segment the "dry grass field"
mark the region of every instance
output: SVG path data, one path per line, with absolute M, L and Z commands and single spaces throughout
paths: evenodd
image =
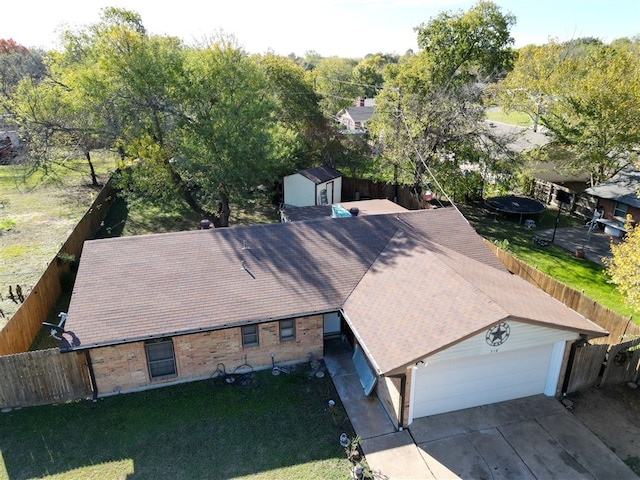
M 60 248 L 99 191 L 96 187 L 92 187 L 88 167 L 82 159 L 67 161 L 48 172 L 40 172 L 26 177 L 23 167 L 0 165 L 0 329 L 20 305 L 10 297 L 9 287 L 15 297 L 18 284 L 26 296 Z M 100 182 L 106 182 L 116 163 L 112 156 L 95 154 L 94 160 Z

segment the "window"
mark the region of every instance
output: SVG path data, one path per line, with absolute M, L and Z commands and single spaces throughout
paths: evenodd
M 176 370 L 173 344 L 170 338 L 152 340 L 145 342 L 145 348 L 149 372 L 151 379 L 155 379 L 169 376 L 176 375 Z
M 616 202 L 615 208 L 613 214 L 614 218 L 618 218 L 621 219 L 626 220 L 627 208 L 627 204 Z
M 242 343 L 243 347 L 252 346 L 256 346 L 259 344 L 258 339 L 258 325 L 250 325 L 242 327 Z
M 295 339 L 295 319 L 290 319 L 288 320 L 282 320 L 279 322 L 280 334 L 280 341 L 286 340 L 290 340 Z

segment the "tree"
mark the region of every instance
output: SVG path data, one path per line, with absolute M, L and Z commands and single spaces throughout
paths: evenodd
M 435 62 L 432 74 L 435 83 L 445 87 L 457 82 L 464 85 L 471 81 L 488 82 L 500 76 L 510 69 L 514 58 L 514 53 L 511 47 L 514 41 L 510 34 L 510 28 L 515 22 L 515 17 L 511 14 L 503 14 L 495 3 L 481 0 L 467 12 L 444 12 L 427 23 L 416 28 L 419 47 Z
M 336 57 L 322 58 L 311 73 L 316 92 L 323 98 L 320 103 L 323 113 L 329 118 L 334 118 L 340 111 L 348 106 L 353 104 L 360 91 L 353 78 L 353 70 L 356 64 L 354 60 Z
M 64 51 L 52 59 L 51 78 L 40 85 L 24 83 L 24 93 L 17 100 L 32 130 L 58 147 L 68 148 L 75 142 L 88 152 L 92 145 L 104 145 L 117 150 L 121 159 L 120 169 L 114 176 L 124 197 L 129 200 L 144 198 L 163 203 L 181 201 L 203 217 L 211 219 L 215 226 L 228 226 L 231 203 L 242 203 L 248 193 L 263 185 L 270 185 L 279 173 L 294 162 L 299 145 L 298 130 L 303 127 L 295 122 L 285 122 L 278 114 L 289 108 L 306 109 L 305 104 L 286 104 L 288 98 L 278 94 L 267 75 L 265 65 L 239 48 L 233 38 L 222 38 L 189 48 L 176 38 L 148 34 L 138 14 L 124 10 L 109 8 L 104 10 L 98 23 L 63 35 Z M 309 97 L 311 106 L 316 101 L 314 95 Z
M 260 66 L 231 41 L 223 40 L 189 52 L 183 74 L 183 81 L 178 85 L 180 112 L 178 145 L 181 159 L 173 164 L 182 178 L 188 178 L 190 184 L 195 188 L 194 195 L 199 204 L 210 206 L 217 197 L 218 205 L 213 221 L 215 226 L 227 226 L 230 212 L 229 201 L 241 202 L 249 191 L 268 181 L 273 181 L 275 174 L 274 166 L 281 160 L 274 155 L 273 130 L 276 125 L 274 113 L 276 107 L 268 88 L 268 83 Z M 208 215 L 208 211 L 204 208 L 200 213 Z
M 628 304 L 635 309 L 640 310 L 640 228 L 636 227 L 630 230 L 623 241 L 618 244 L 612 244 L 611 247 L 612 256 L 604 259 L 607 266 L 606 271 L 610 278 L 610 282 L 616 285 Z
M 427 169 L 452 185 L 463 179 L 462 164 L 480 164 L 488 153 L 483 147 L 489 139 L 484 124 L 484 110 L 480 102 L 481 88 L 478 83 L 508 69 L 513 57 L 510 45 L 513 41 L 509 35 L 509 27 L 514 21 L 513 16 L 501 14 L 494 3 L 480 2 L 468 12 L 444 13 L 417 28 L 420 52 L 385 70 L 385 87 L 376 99 L 376 112 L 369 127 L 373 137 L 380 139 L 382 155 L 393 170 L 394 181 L 403 180 L 413 182 L 417 193 L 433 178 L 424 176 Z
M 585 56 L 573 56 L 567 59 L 564 70 L 568 77 L 566 87 L 558 94 L 557 99 L 549 108 L 547 114 L 542 116 L 541 121 L 553 135 L 554 142 L 568 148 L 573 154 L 573 166 L 591 174 L 593 184 L 608 179 L 630 160 L 630 154 L 640 148 L 640 63 L 638 59 L 640 48 L 638 44 L 626 45 L 620 44 L 616 46 L 595 46 L 589 49 Z
M 275 103 L 276 107 L 275 116 L 280 127 L 279 134 L 295 141 L 279 142 L 284 148 L 289 149 L 288 153 L 280 152 L 280 156 L 288 157 L 287 167 L 304 168 L 320 161 L 324 138 L 327 128 L 327 121 L 321 111 L 319 104 L 321 97 L 314 91 L 313 86 L 303 68 L 298 65 L 290 58 L 286 58 L 271 54 L 258 58 L 259 63 L 265 74 L 269 92 Z M 283 175 L 288 172 L 280 171 Z
M 117 138 L 122 146 L 133 122 L 139 125 L 145 121 L 144 109 L 135 107 L 136 102 L 149 100 L 134 82 L 118 81 L 124 77 L 133 78 L 128 60 L 135 57 L 140 60 L 145 32 L 139 15 L 123 10 L 108 8 L 103 11 L 101 22 L 76 32 L 68 31 L 63 34 L 64 52 L 50 52 L 47 57 L 48 75 L 43 81 L 36 82 L 31 79 L 24 79 L 12 101 L 21 132 L 26 137 L 29 148 L 32 168 L 46 169 L 65 151 L 81 150 L 87 161 L 94 186 L 98 184 L 90 154 L 92 149 L 113 146 Z M 152 61 L 162 57 L 162 49 L 154 48 L 147 51 L 147 65 L 153 65 Z M 156 81 L 163 78 L 165 62 L 149 77 Z M 125 97 L 133 101 L 127 103 Z
M 514 69 L 505 78 L 489 89 L 493 100 L 505 109 L 525 112 L 532 118 L 535 130 L 539 121 L 550 133 L 552 140 L 551 148 L 557 147 L 569 153 L 562 167 L 590 173 L 593 184 L 610 177 L 629 160 L 629 154 L 638 148 L 640 141 L 639 129 L 640 93 L 640 40 L 620 39 L 608 46 L 593 38 L 583 38 L 561 44 L 553 41 L 541 47 L 529 46 L 520 50 Z
M 505 78 L 489 86 L 485 92 L 485 97 L 498 104 L 506 112 L 514 111 L 526 113 L 531 119 L 534 131 L 537 131 L 541 115 L 547 112 L 548 108 L 552 103 L 566 77 L 565 72 L 562 68 L 562 63 L 568 52 L 565 46 L 553 41 L 543 46 L 529 45 L 518 50 L 514 67 Z
M 397 63 L 398 59 L 393 56 L 379 53 L 374 55 L 368 55 L 355 66 L 353 72 L 353 80 L 360 89 L 360 96 L 367 98 L 371 98 L 375 97 L 384 84 L 384 76 L 383 72 L 387 65 Z
M 46 74 L 46 69 L 41 53 L 36 51 L 32 51 L 10 39 L 8 40 L 0 39 L 0 105 L 5 113 L 12 114 L 10 107 L 10 100 L 21 80 L 28 78 L 36 83 L 42 80 Z

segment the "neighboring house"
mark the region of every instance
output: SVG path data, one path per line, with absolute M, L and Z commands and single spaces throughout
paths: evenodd
M 551 140 L 550 136 L 546 134 L 544 128 L 540 127 L 537 132 L 529 127 L 517 126 L 494 121 L 486 120 L 485 123 L 488 134 L 506 139 L 508 148 L 518 153 L 530 151 L 548 144 Z M 563 186 L 573 191 L 580 191 L 585 188 L 591 176 L 587 173 L 556 164 L 550 160 L 545 162 L 536 162 L 528 166 L 531 174 L 535 179 Z
M 434 209 L 281 223 L 98 240 L 85 243 L 70 304 L 60 351 L 85 351 L 99 397 L 206 378 L 223 366 L 228 373 L 247 363 L 257 370 L 323 358 L 324 338 L 340 336 L 354 348 L 354 362 L 366 392 L 377 394 L 397 426 L 406 426 L 419 417 L 537 394 L 559 394 L 572 344 L 607 332 L 518 276 L 509 273 L 455 208 Z
M 626 166 L 610 179 L 585 190 L 585 193 L 596 198 L 598 210 L 602 211 L 602 218 L 598 221 L 607 232 L 615 236 L 620 236 L 626 232 L 624 226 L 627 221 L 627 216 L 631 217 L 632 224 L 640 221 L 640 199 L 638 195 L 640 188 L 640 171 L 632 166 Z
M 342 178 L 342 174 L 337 170 L 331 167 L 325 166 L 321 166 L 298 171 L 297 173 L 290 175 L 284 177 L 284 204 L 290 206 L 301 207 L 319 205 L 328 205 L 341 202 Z
M 374 111 L 373 99 L 358 99 L 355 105 L 347 108 L 338 113 L 337 118 L 340 124 L 344 125 L 347 131 L 354 133 L 361 133 L 366 130 L 366 126 L 370 119 L 372 118 Z

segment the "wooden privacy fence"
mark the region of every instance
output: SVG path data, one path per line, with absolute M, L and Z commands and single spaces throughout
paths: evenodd
M 91 398 L 93 393 L 89 371 L 84 353 L 69 353 L 61 354 L 57 348 L 4 356 L 0 357 L 0 408 L 24 407 L 62 402 L 66 401 Z
M 32 290 L 5 326 L 0 331 L 0 355 L 9 355 L 27 351 L 58 298 L 62 289 L 60 280 L 64 274 L 69 272 L 70 266 L 67 261 L 60 261 L 61 258 L 72 258 L 79 259 L 84 241 L 93 237 L 98 229 L 115 197 L 116 192 L 109 182 L 101 191 L 81 220 L 78 223 L 55 257 L 50 263 Z
M 630 320 L 605 307 L 578 291 L 561 283 L 533 267 L 521 261 L 487 241 L 487 244 L 509 271 L 523 278 L 606 330 L 611 334 L 607 337 L 603 337 L 590 340 L 591 343 L 616 344 L 640 334 L 640 328 Z
M 640 363 L 640 338 L 614 345 L 607 345 L 603 344 L 593 345 L 587 344 L 576 348 L 569 376 L 566 392 L 571 393 L 596 385 L 602 387 L 620 384 L 637 380 Z
M 572 393 L 596 385 L 600 376 L 602 368 L 609 346 L 605 344 L 591 345 L 586 344 L 575 349 L 573 360 L 570 366 L 569 379 L 566 389 L 566 393 Z
M 598 199 L 583 192 L 575 193 L 569 188 L 550 182 L 537 179 L 534 183 L 530 194 L 532 197 L 548 205 L 553 204 L 558 205 L 556 198 L 557 193 L 561 190 L 573 194 L 571 203 L 568 208 L 571 213 L 578 215 L 585 219 L 591 219 L 594 212 L 598 204 Z M 580 185 L 581 190 L 585 188 L 585 185 Z

